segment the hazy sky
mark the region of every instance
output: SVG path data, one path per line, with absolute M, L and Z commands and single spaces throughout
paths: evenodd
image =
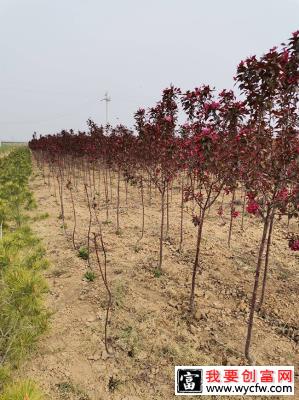
M 0 0 L 0 140 L 29 140 L 34 130 L 42 134 L 55 132 L 65 128 L 84 129 L 89 117 L 99 123 L 105 123 L 105 112 L 104 103 L 99 101 L 107 89 L 112 98 L 110 105 L 110 123 L 122 122 L 129 125 L 133 125 L 133 114 L 137 108 L 151 106 L 159 99 L 162 89 L 171 83 L 184 89 L 191 89 L 204 83 L 220 88 L 232 88 L 236 67 L 241 59 L 254 54 L 261 54 L 276 44 L 288 39 L 291 33 L 299 28 L 299 0 L 85 0 Z

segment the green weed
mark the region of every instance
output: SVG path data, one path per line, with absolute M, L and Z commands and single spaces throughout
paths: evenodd
M 82 259 L 87 260 L 89 256 L 88 250 L 87 247 L 83 246 L 81 246 L 78 251 L 78 257 Z
M 30 380 L 24 380 L 26 381 L 21 381 L 14 384 L 5 388 L 3 393 L 0 396 L 0 400 L 43 400 L 44 398 L 43 394 L 42 393 L 35 383 Z
M 85 272 L 84 277 L 87 281 L 92 282 L 94 281 L 96 276 L 94 272 L 89 270 Z

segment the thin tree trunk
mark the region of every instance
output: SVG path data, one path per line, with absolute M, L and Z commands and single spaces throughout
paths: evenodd
M 126 207 L 128 204 L 128 183 L 126 179 L 125 180 L 125 195 Z
M 144 235 L 145 218 L 145 214 L 144 197 L 144 193 L 143 180 L 141 176 L 140 187 L 141 198 L 142 210 L 142 224 L 141 235 L 138 241 L 138 242 L 141 241 Z
M 107 169 L 105 169 L 105 174 L 103 174 L 104 178 L 104 188 L 105 194 L 106 212 L 106 222 L 110 221 L 109 220 L 109 198 L 108 187 L 108 183 L 107 179 L 108 179 Z
M 166 190 L 166 233 L 165 237 L 168 238 L 169 234 L 169 184 L 167 181 Z
M 90 168 L 88 168 L 88 183 L 90 190 L 90 198 L 93 198 L 92 186 L 91 175 Z
M 95 164 L 93 161 L 92 166 L 92 177 L 93 183 L 94 195 L 94 197 L 96 192 L 96 188 L 95 173 Z
M 109 167 L 108 173 L 109 171 L 109 175 L 110 191 L 110 198 L 111 204 L 113 200 L 112 193 L 112 180 L 111 171 Z
M 64 208 L 63 195 L 63 176 L 60 168 L 59 167 L 60 181 L 58 176 L 57 175 L 58 186 L 60 202 L 61 210 L 61 214 L 63 229 L 65 235 L 66 235 L 65 222 Z
M 120 169 L 118 169 L 117 186 L 117 231 L 118 233 L 120 228 L 119 223 L 119 214 L 120 198 Z
M 181 206 L 180 223 L 180 238 L 179 251 L 181 251 L 183 242 L 183 228 L 184 210 L 184 176 L 182 173 L 181 184 Z
M 233 223 L 233 213 L 234 209 L 235 193 L 235 188 L 233 191 L 231 204 L 230 221 L 229 231 L 228 240 L 228 246 L 230 249 L 231 239 Z
M 98 198 L 100 202 L 101 194 L 100 192 L 101 188 L 101 172 L 100 167 L 99 165 L 99 169 L 98 184 Z
M 199 226 L 198 224 L 198 230 L 196 248 L 196 252 L 195 259 L 193 267 L 192 281 L 191 286 L 191 290 L 189 306 L 190 313 L 193 314 L 194 310 L 194 304 L 195 290 L 196 276 L 199 265 L 200 248 L 201 244 L 202 235 L 204 218 L 206 209 L 204 209 L 201 214 Z
M 88 266 L 91 270 L 90 255 L 90 236 L 92 220 L 92 214 L 90 202 L 88 192 L 87 186 L 85 183 L 84 187 L 86 195 L 88 205 L 89 213 L 89 220 L 88 229 L 87 240 L 88 256 L 87 260 L 88 262 Z
M 149 204 L 151 207 L 152 199 L 152 184 L 150 176 L 150 174 L 148 174 L 149 184 Z
M 260 244 L 258 257 L 255 274 L 255 278 L 253 287 L 252 296 L 250 307 L 250 311 L 248 323 L 247 335 L 245 347 L 245 356 L 251 363 L 252 361 L 250 354 L 250 348 L 252 333 L 253 324 L 255 308 L 256 304 L 257 292 L 259 284 L 259 279 L 262 261 L 268 229 L 269 223 L 269 217 L 270 209 L 268 206 L 266 217 L 264 223 L 263 232 Z
M 164 224 L 165 202 L 165 184 L 163 188 L 162 187 L 161 198 L 161 222 L 160 239 L 160 243 L 159 260 L 159 264 L 158 269 L 161 270 L 162 270 L 163 251 L 164 230 Z
M 71 199 L 73 212 L 74 220 L 74 225 L 72 234 L 72 238 L 73 248 L 76 249 L 75 240 L 76 223 L 76 214 L 74 201 L 73 197 L 72 188 L 68 189 L 70 190 Z
M 107 263 L 105 247 L 103 242 L 102 233 L 100 233 L 100 236 L 102 248 L 104 255 L 104 273 L 103 271 L 100 260 L 99 254 L 99 250 L 97 240 L 97 236 L 94 232 L 94 243 L 97 262 L 100 270 L 101 276 L 107 292 L 108 298 L 106 310 L 105 324 L 104 331 L 104 339 L 105 347 L 107 354 L 111 354 L 111 353 L 108 346 L 108 332 L 109 314 L 112 304 L 112 296 L 111 291 L 108 284 L 107 277 Z
M 57 198 L 56 185 L 55 175 L 54 166 L 52 171 L 53 177 L 51 178 L 53 178 L 54 194 L 56 202 L 57 202 Z
M 243 203 L 242 208 L 241 228 L 241 230 L 244 231 L 244 217 L 245 211 L 246 197 L 246 193 L 244 189 Z
M 266 286 L 268 271 L 269 260 L 271 243 L 273 226 L 274 222 L 274 211 L 271 216 L 267 241 L 266 253 L 265 258 L 265 263 L 264 270 L 262 287 L 260 299 L 258 304 L 256 308 L 256 312 L 260 310 L 263 304 L 264 300 Z

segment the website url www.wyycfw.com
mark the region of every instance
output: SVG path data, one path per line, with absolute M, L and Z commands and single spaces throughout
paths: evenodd
M 237 393 L 241 395 L 245 395 L 252 394 L 256 395 L 267 394 L 271 394 L 275 395 L 282 394 L 292 394 L 293 390 L 292 385 L 261 385 L 257 383 L 257 384 L 245 386 L 241 385 L 242 386 L 230 386 L 226 385 L 208 386 L 207 384 L 205 389 L 206 393 L 215 394 L 225 394 L 223 393 L 231 394 L 235 394 Z

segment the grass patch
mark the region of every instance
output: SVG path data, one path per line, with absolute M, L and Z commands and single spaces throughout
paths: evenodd
M 43 213 L 42 213 L 33 217 L 32 220 L 34 222 L 44 220 L 48 218 L 49 218 L 49 213 L 47 212 Z
M 134 358 L 138 352 L 140 347 L 139 337 L 138 336 L 137 331 L 130 325 L 128 325 L 122 329 L 120 334 L 119 337 L 119 343 L 122 348 L 122 349 L 126 351 L 128 356 L 132 358 Z
M 55 385 L 59 391 L 61 398 L 65 399 L 74 398 L 71 396 L 76 396 L 76 399 L 81 400 L 90 400 L 90 397 L 81 390 L 81 389 L 74 385 L 70 382 L 61 382 Z
M 3 334 L 0 338 L 0 356 L 4 361 L 13 365 L 17 365 L 21 359 L 25 356 L 40 335 L 47 328 L 48 313 L 44 308 L 42 304 L 43 297 L 47 290 L 47 284 L 40 271 L 45 268 L 47 264 L 45 259 L 43 250 L 28 228 L 23 228 L 5 236 L 0 245 L 0 254 L 1 252 L 0 264 L 2 267 L 0 270 L 0 329 Z
M 0 159 L 0 222 L 3 226 L 3 236 L 0 242 L 0 392 L 0 400 L 39 400 L 43 398 L 42 393 L 32 381 L 26 380 L 13 383 L 10 372 L 14 370 L 33 347 L 40 335 L 46 330 L 49 314 L 43 304 L 43 297 L 47 290 L 47 285 L 42 272 L 48 265 L 43 248 L 37 238 L 26 223 L 31 220 L 24 211 L 32 209 L 37 206 L 27 184 L 32 171 L 30 150 L 26 148 L 11 151 L 7 156 Z
M 30 380 L 24 380 L 26 381 L 21 381 L 14 384 L 10 386 L 8 386 L 4 388 L 4 392 L 0 396 L 0 400 L 43 400 L 44 398 L 43 394 L 34 382 Z
M 115 285 L 115 287 L 113 291 L 113 296 L 114 302 L 116 306 L 121 307 L 124 305 L 124 298 L 126 293 L 126 289 L 124 284 L 122 281 L 118 281 Z
M 84 277 L 87 281 L 92 282 L 95 280 L 96 276 L 94 272 L 89 270 L 85 272 Z
M 88 250 L 86 246 L 81 246 L 78 251 L 78 257 L 84 260 L 87 260 L 89 256 Z
M 159 278 L 163 275 L 163 273 L 161 269 L 157 268 L 156 267 L 153 271 L 154 277 Z

